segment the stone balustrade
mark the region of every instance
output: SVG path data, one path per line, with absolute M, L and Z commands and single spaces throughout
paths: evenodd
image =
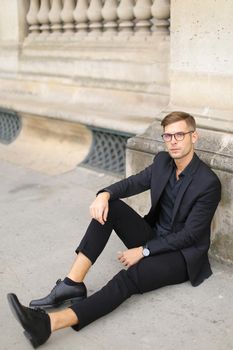
M 170 0 L 30 0 L 30 4 L 26 19 L 28 26 L 28 38 L 32 39 L 35 37 L 43 39 L 62 37 L 67 37 L 72 38 L 88 36 L 103 37 L 123 36 L 128 37 L 138 35 L 146 36 L 157 35 L 169 35 Z

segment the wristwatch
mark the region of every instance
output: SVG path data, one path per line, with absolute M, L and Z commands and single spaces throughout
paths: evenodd
M 143 249 L 142 254 L 144 257 L 148 257 L 150 255 L 150 251 L 147 247 L 147 245 L 143 246 Z

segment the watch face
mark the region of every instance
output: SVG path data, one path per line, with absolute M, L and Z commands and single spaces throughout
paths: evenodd
M 143 251 L 143 256 L 146 257 L 150 255 L 150 252 L 148 248 L 144 248 Z

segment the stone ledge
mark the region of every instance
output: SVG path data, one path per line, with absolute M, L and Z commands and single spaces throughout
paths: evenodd
M 80 37 L 74 34 L 73 37 L 67 37 L 60 35 L 56 37 L 50 35 L 42 39 L 39 36 L 33 39 L 29 37 L 26 38 L 22 46 L 22 54 L 28 56 L 33 56 L 39 51 L 41 55 L 46 56 L 57 57 L 56 52 L 60 52 L 61 57 L 76 57 L 76 58 L 85 56 L 102 59 L 105 58 L 112 59 L 129 60 L 141 62 L 154 62 L 155 60 L 160 62 L 169 61 L 170 51 L 170 37 L 168 36 L 153 35 L 144 37 L 138 35 L 129 37 L 125 36 L 115 36 L 111 37 L 103 36 L 93 37 L 89 36 Z M 0 42 L 0 45 L 7 47 L 7 44 Z M 138 55 L 139 49 L 140 51 L 140 55 Z
M 233 138 L 232 134 L 225 132 L 198 128 L 197 130 L 200 138 L 196 146 L 196 151 L 205 162 L 212 168 L 216 170 L 227 171 L 225 172 L 233 173 Z M 130 149 L 148 153 L 151 154 L 155 154 L 160 151 L 164 150 L 164 144 L 161 139 L 161 131 L 160 120 L 153 122 L 145 132 L 145 133 L 134 138 L 128 140 L 127 148 Z
M 106 112 L 83 105 L 75 106 L 64 106 L 64 103 L 44 101 L 40 101 L 21 97 L 12 96 L 12 99 L 5 95 L 1 95 L 0 100 L 0 106 L 6 108 L 15 110 L 21 114 L 28 113 L 38 116 L 66 121 L 76 122 L 88 126 L 94 126 L 106 129 L 116 130 L 133 134 L 144 131 L 151 122 L 153 118 L 141 118 L 136 116 L 107 111 Z
M 11 75 L 1 74 L 0 79 L 1 89 L 0 102 L 0 106 L 18 111 L 18 112 L 53 118 L 80 123 L 88 125 L 111 129 L 136 134 L 143 132 L 154 119 L 154 115 L 159 113 L 163 107 L 167 104 L 168 96 L 131 92 L 133 91 L 120 91 L 113 89 L 94 88 L 81 86 L 68 79 L 55 79 L 47 77 L 42 77 L 19 75 Z

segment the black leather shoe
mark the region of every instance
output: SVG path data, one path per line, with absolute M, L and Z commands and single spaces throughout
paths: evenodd
M 51 334 L 51 330 L 50 319 L 48 315 L 44 310 L 38 309 L 31 309 L 22 305 L 15 294 L 9 293 L 7 297 L 9 305 L 14 316 L 19 322 L 24 329 L 24 334 L 31 343 L 34 349 L 43 344 L 47 341 Z
M 50 294 L 43 298 L 36 300 L 32 300 L 29 305 L 30 307 L 49 308 L 54 308 L 60 306 L 64 304 L 72 304 L 83 299 L 87 297 L 87 292 L 86 287 L 84 283 L 79 283 L 79 284 L 75 286 L 71 286 L 66 284 L 62 281 L 59 279 L 56 283 L 55 287 L 54 287 L 50 293 Z

